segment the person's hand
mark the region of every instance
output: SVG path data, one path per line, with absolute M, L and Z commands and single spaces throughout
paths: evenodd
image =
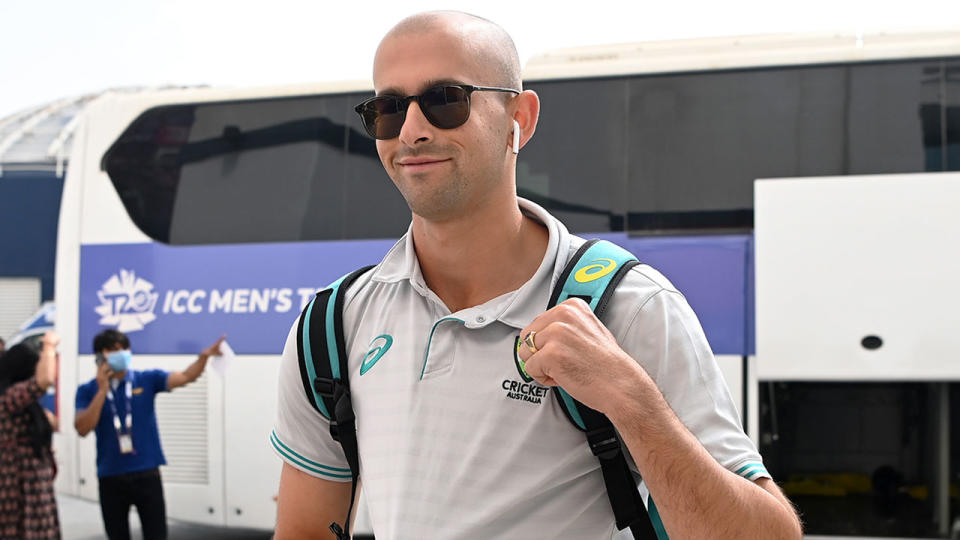
M 226 337 L 226 334 L 222 334 L 218 340 L 208 347 L 201 352 L 201 356 L 207 358 L 213 356 L 219 356 L 223 354 L 220 347 Z
M 57 353 L 56 348 L 60 341 L 58 335 L 54 332 L 48 330 L 41 339 L 41 346 L 40 357 L 36 367 L 36 381 L 41 388 L 45 388 L 55 383 L 57 375 Z
M 56 432 L 59 431 L 59 419 L 50 411 L 44 408 L 43 411 L 47 419 L 51 426 L 52 430 Z
M 53 331 L 47 331 L 41 339 L 42 350 L 48 350 L 55 351 L 57 346 L 59 345 L 60 339 L 57 333 Z
M 108 362 L 105 361 L 99 365 L 96 378 L 100 392 L 106 392 L 109 388 L 109 384 L 110 378 L 114 375 L 114 371 L 110 367 Z
M 612 334 L 594 314 L 585 302 L 579 299 L 570 299 L 541 314 L 520 332 L 521 339 L 528 338 L 530 332 L 535 332 L 532 340 L 538 352 L 533 352 L 529 345 L 521 342 L 518 352 L 528 375 L 544 386 L 560 386 L 573 397 L 587 406 L 604 413 L 616 405 L 616 399 L 620 392 L 636 392 L 638 377 L 647 377 L 642 368 L 621 348 Z

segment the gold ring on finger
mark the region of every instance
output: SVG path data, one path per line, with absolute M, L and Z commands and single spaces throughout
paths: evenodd
M 535 337 L 536 331 L 530 331 L 523 339 L 524 344 L 526 345 L 531 352 L 531 354 L 538 352 L 538 348 L 536 346 L 535 341 Z

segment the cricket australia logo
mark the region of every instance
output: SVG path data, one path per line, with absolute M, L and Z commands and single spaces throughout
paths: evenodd
M 97 293 L 101 305 L 94 309 L 100 316 L 99 324 L 107 326 L 114 326 L 121 332 L 140 331 L 157 317 L 153 314 L 159 295 L 154 289 L 154 285 L 142 278 L 136 277 L 135 272 L 121 269 L 119 274 L 115 274 L 108 279 Z
M 525 363 L 520 359 L 519 352 L 522 342 L 518 335 L 516 338 L 513 349 L 513 356 L 514 364 L 521 381 L 506 379 L 502 382 L 502 388 L 506 393 L 507 398 L 523 401 L 536 404 L 540 404 L 547 393 L 548 389 L 535 383 L 533 378 L 529 376 L 525 369 Z

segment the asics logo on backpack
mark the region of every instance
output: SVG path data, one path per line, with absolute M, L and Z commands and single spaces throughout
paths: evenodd
M 386 353 L 392 345 L 393 341 L 392 335 L 384 334 L 374 338 L 370 345 L 370 349 L 365 356 L 361 364 L 360 375 L 363 375 L 371 369 Z
M 587 283 L 603 277 L 614 271 L 617 267 L 617 263 L 613 259 L 605 258 L 602 258 L 591 261 L 593 263 L 605 263 L 603 264 L 592 264 L 582 268 L 575 273 L 574 278 L 578 283 Z

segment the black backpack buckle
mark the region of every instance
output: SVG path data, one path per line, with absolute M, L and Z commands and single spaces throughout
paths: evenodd
M 314 379 L 314 388 L 317 393 L 326 398 L 333 398 L 334 396 L 338 381 L 336 379 L 319 377 L 319 376 Z
M 349 540 L 346 534 L 337 522 L 332 522 L 329 526 L 329 530 L 333 533 L 338 540 Z
M 587 432 L 587 440 L 593 454 L 600 459 L 611 459 L 617 456 L 622 451 L 619 437 L 612 425 Z

